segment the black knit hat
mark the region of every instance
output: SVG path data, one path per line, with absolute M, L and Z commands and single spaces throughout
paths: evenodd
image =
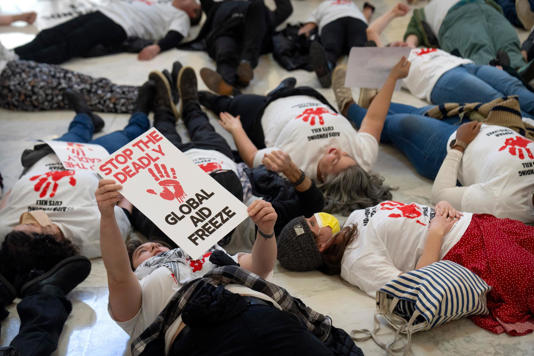
M 301 271 L 306 271 L 318 269 L 323 264 L 322 257 L 316 244 L 314 235 L 307 223 L 304 217 L 300 216 L 290 221 L 282 230 L 278 237 L 278 259 L 281 265 L 288 270 Z

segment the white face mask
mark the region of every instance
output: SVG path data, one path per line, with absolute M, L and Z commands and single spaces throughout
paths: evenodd
M 327 226 L 331 228 L 332 232 L 332 236 L 333 235 L 337 234 L 340 230 L 340 225 L 338 219 L 334 216 L 330 214 L 322 212 L 321 212 L 314 214 L 314 215 L 319 226 L 319 227 L 323 227 Z

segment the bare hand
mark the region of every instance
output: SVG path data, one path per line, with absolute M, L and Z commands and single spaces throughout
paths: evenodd
M 301 35 L 307 35 L 305 36 L 309 37 L 310 33 L 317 25 L 314 23 L 308 23 L 304 25 L 299 29 L 298 33 L 299 37 Z
M 98 207 L 102 216 L 111 216 L 114 212 L 114 208 L 117 204 L 122 198 L 122 195 L 118 191 L 122 189 L 122 185 L 118 184 L 113 180 L 109 179 L 101 179 L 97 189 L 95 195 L 97 201 Z
M 277 218 L 277 214 L 274 209 L 270 203 L 260 199 L 253 202 L 248 208 L 248 213 L 250 217 L 257 226 L 260 231 L 265 234 L 270 234 L 274 233 L 274 227 Z
M 222 127 L 230 133 L 231 133 L 242 128 L 242 125 L 240 120 L 240 116 L 235 117 L 232 115 L 226 112 L 221 112 L 219 116 L 220 118 L 220 123 Z
M 390 47 L 409 47 L 409 44 L 407 42 L 401 41 L 394 41 L 389 44 Z
M 407 60 L 405 56 L 403 56 L 399 61 L 392 69 L 389 76 L 393 76 L 395 79 L 399 79 L 404 78 L 408 75 L 411 63 Z
M 431 220 L 429 228 L 430 231 L 435 233 L 442 237 L 446 235 L 451 229 L 458 220 L 459 219 L 448 216 L 436 214 L 434 218 Z
M 13 17 L 14 21 L 23 21 L 29 24 L 30 25 L 34 23 L 36 19 L 37 15 L 37 13 L 32 11 L 33 12 L 28 12 L 17 15 L 16 15 Z
M 468 123 L 463 124 L 457 129 L 456 134 L 456 139 L 463 142 L 467 144 L 471 143 L 473 141 L 480 131 L 480 130 L 482 123 L 473 121 Z
M 450 217 L 459 219 L 463 214 L 452 207 L 452 206 L 449 202 L 445 201 L 440 201 L 435 205 L 436 214 L 445 216 L 446 217 Z
M 277 150 L 278 151 L 273 151 L 264 155 L 262 162 L 265 167 L 269 170 L 280 173 L 283 173 L 292 168 L 293 163 L 289 155 L 283 151 Z
M 410 11 L 410 7 L 407 5 L 403 3 L 398 3 L 390 10 L 395 17 L 399 17 L 404 16 Z
M 150 45 L 144 48 L 139 52 L 138 57 L 139 60 L 150 60 L 157 56 L 161 51 L 159 45 L 155 44 L 154 45 Z

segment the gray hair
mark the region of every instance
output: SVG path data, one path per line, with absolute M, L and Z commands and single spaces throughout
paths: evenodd
M 367 173 L 364 169 L 357 165 L 350 167 L 336 175 L 328 175 L 323 184 L 317 185 L 322 192 L 325 198 L 325 206 L 324 210 L 333 213 L 337 213 L 347 216 L 354 210 L 373 206 L 385 200 L 390 200 L 392 197 L 391 191 L 393 188 L 384 184 L 384 178 L 378 175 Z

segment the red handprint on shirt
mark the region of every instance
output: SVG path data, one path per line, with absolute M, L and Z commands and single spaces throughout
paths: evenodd
M 305 122 L 309 122 L 310 126 L 314 126 L 316 122 L 316 119 L 318 119 L 320 125 L 324 125 L 324 121 L 323 116 L 324 114 L 337 115 L 337 114 L 327 109 L 322 107 L 319 107 L 314 109 L 312 108 L 308 108 L 304 110 L 301 114 L 296 117 L 296 119 L 301 119 Z
M 508 152 L 513 156 L 517 156 L 521 159 L 525 159 L 525 151 L 530 159 L 534 159 L 534 156 L 531 150 L 526 146 L 533 142 L 520 136 L 516 136 L 515 138 L 507 138 L 503 146 L 498 150 L 503 152 L 508 146 Z
M 214 171 L 221 170 L 222 168 L 221 164 L 217 162 L 209 162 L 211 163 L 200 164 L 199 166 L 204 172 L 209 173 L 213 172 Z
M 203 265 L 205 262 L 206 258 L 208 258 L 212 253 L 213 252 L 208 252 L 202 256 L 202 258 L 195 260 L 191 260 L 190 259 L 189 264 L 192 269 L 192 272 L 196 272 L 202 270 Z
M 65 177 L 69 177 L 69 183 L 72 187 L 76 185 L 76 180 L 73 176 L 76 172 L 72 170 L 65 170 L 63 171 L 53 171 L 31 177 L 29 181 L 34 181 L 39 179 L 34 186 L 34 190 L 37 191 L 41 190 L 39 197 L 41 198 L 45 197 L 48 192 L 51 185 L 53 184 L 49 197 L 52 198 L 54 197 L 57 191 L 58 187 L 58 181 Z
M 159 194 L 160 197 L 166 200 L 172 200 L 177 199 L 181 204 L 185 199 L 186 195 L 180 183 L 177 179 L 176 172 L 174 168 L 170 168 L 170 173 L 165 164 L 160 164 L 156 163 L 153 169 L 149 167 L 148 172 L 152 175 L 154 179 L 163 189 Z M 146 192 L 156 195 L 158 194 L 155 190 L 151 189 L 147 189 Z
M 435 48 L 421 48 L 423 49 L 419 49 L 416 54 L 418 55 L 416 56 L 420 56 L 435 52 L 437 52 L 437 49 Z
M 397 210 L 401 213 L 393 213 L 387 216 L 389 217 L 396 218 L 400 218 L 402 217 L 410 219 L 416 219 L 420 217 L 422 213 L 416 205 L 412 203 L 412 204 L 407 205 L 403 203 L 392 201 L 388 201 L 380 204 L 380 210 Z M 419 220 L 416 220 L 416 223 L 426 226 L 427 225 Z

